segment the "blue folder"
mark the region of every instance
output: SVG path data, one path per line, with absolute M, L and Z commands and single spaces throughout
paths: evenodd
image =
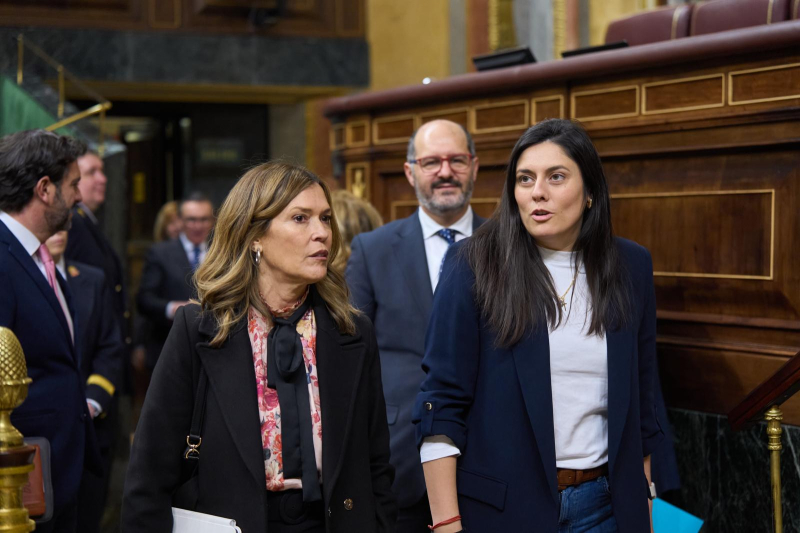
M 698 533 L 704 521 L 672 505 L 661 499 L 656 498 L 653 502 L 653 519 L 654 533 Z

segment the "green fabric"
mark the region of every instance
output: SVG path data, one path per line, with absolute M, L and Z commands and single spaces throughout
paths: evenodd
M 22 88 L 13 81 L 5 77 L 0 77 L 0 137 L 8 134 L 23 130 L 45 128 L 57 122 L 56 118 L 37 102 Z M 75 136 L 69 128 L 61 128 L 56 132 L 63 135 Z

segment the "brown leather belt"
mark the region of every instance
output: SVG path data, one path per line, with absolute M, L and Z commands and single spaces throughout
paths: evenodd
M 599 478 L 599 477 L 608 475 L 608 465 L 607 463 L 598 467 L 586 470 L 557 469 L 558 490 L 561 491 L 571 486 L 575 486 L 585 482 Z

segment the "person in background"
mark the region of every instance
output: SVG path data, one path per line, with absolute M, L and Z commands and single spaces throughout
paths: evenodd
M 397 532 L 419 533 L 426 530 L 431 518 L 419 453 L 415 442 L 412 409 L 424 375 L 421 365 L 428 319 L 444 256 L 449 246 L 468 237 L 483 223 L 484 219 L 474 214 L 469 204 L 479 166 L 472 138 L 460 124 L 444 120 L 435 120 L 422 125 L 409 140 L 404 170 L 410 186 L 414 189 L 421 208 L 407 218 L 391 222 L 374 231 L 354 237 L 346 274 L 354 305 L 374 321 L 381 358 L 392 449 L 391 460 L 397 471 L 394 487 L 399 506 Z
M 206 256 L 208 248 L 208 239 L 214 224 L 214 211 L 212 203 L 205 195 L 196 192 L 191 194 L 179 204 L 179 211 L 183 229 L 177 239 L 160 242 L 153 245 L 146 256 L 137 297 L 139 313 L 153 325 L 146 343 L 146 365 L 150 370 L 154 368 L 173 323 L 177 310 L 197 295 L 191 278 Z
M 463 531 L 526 531 L 532 528 L 541 533 L 640 533 L 651 530 L 650 500 L 656 496 L 650 478 L 650 455 L 664 438 L 656 407 L 656 310 L 651 256 L 645 248 L 613 235 L 608 188 L 600 159 L 585 129 L 569 120 L 552 119 L 538 123 L 523 134 L 512 150 L 500 206 L 491 219 L 463 245 L 456 245 L 448 254 L 433 306 L 423 362 L 426 376 L 413 411 L 436 533 Z
M 105 203 L 108 180 L 104 172 L 104 163 L 97 153 L 89 151 L 77 161 L 81 174 L 80 186 L 82 201 L 75 207 L 72 226 L 69 231 L 68 245 L 65 254 L 65 258 L 100 268 L 105 274 L 106 282 L 111 292 L 114 305 L 114 313 L 117 318 L 124 341 L 129 345 L 127 320 L 130 316 L 128 309 L 128 298 L 122 263 L 119 257 L 100 227 L 97 213 Z
M 156 243 L 168 240 L 173 240 L 178 238 L 183 229 L 181 219 L 178 212 L 178 202 L 172 201 L 164 204 L 157 213 L 154 226 L 154 242 Z
M 138 420 L 138 411 L 141 406 L 150 378 L 150 370 L 147 364 L 147 344 L 152 334 L 152 325 L 149 320 L 140 314 L 137 314 L 134 320 L 134 346 L 131 352 L 131 360 L 133 368 L 134 410 L 134 419 Z M 164 204 L 159 210 L 155 220 L 153 236 L 155 243 L 178 239 L 182 229 L 182 223 L 178 213 L 178 202 L 172 201 Z
M 77 343 L 80 339 L 71 292 L 65 279 L 57 270 L 45 241 L 57 232 L 68 229 L 73 218 L 72 209 L 82 198 L 78 185 L 81 176 L 77 161 L 86 151 L 86 146 L 80 141 L 42 130 L 29 130 L 8 135 L 0 139 L 0 288 L 0 326 L 8 328 L 16 335 L 24 352 L 28 375 L 32 379 L 26 400 L 12 413 L 11 422 L 25 436 L 46 438 L 50 442 L 54 511 L 52 519 L 36 527 L 37 532 L 77 532 L 78 491 L 85 468 L 100 476 L 103 472 L 87 398 L 86 381 L 81 372 Z
M 79 183 L 82 200 L 75 209 L 64 256 L 69 261 L 74 261 L 93 266 L 102 270 L 112 301 L 113 306 L 105 311 L 115 318 L 126 349 L 123 359 L 123 374 L 127 376 L 130 370 L 126 362 L 127 350 L 131 344 L 129 321 L 128 296 L 122 263 L 118 255 L 101 229 L 97 215 L 105 203 L 108 180 L 104 172 L 104 162 L 96 152 L 88 151 L 77 160 L 82 177 Z M 87 475 L 82 481 L 78 521 L 79 530 L 90 533 L 98 531 L 108 491 L 109 475 L 98 479 Z M 95 426 L 98 442 L 102 450 L 106 473 L 110 472 L 117 435 L 117 425 L 119 420 L 117 395 L 104 408 L 104 423 Z
M 47 240 L 46 244 L 58 271 L 66 280 L 73 297 L 77 327 L 76 344 L 79 348 L 80 367 L 86 388 L 87 401 L 97 435 L 111 435 L 115 429 L 111 424 L 116 421 L 105 416 L 122 382 L 124 344 L 122 340 L 118 322 L 114 318 L 112 297 L 105 280 L 105 275 L 101 269 L 75 261 L 65 260 L 64 255 L 68 239 L 68 231 L 59 231 Z M 78 503 L 79 527 L 81 532 L 98 532 L 106 499 L 113 450 L 110 439 L 98 439 L 99 450 L 105 467 L 103 476 L 98 476 L 90 471 L 84 471 Z
M 134 442 L 125 486 L 122 533 L 147 533 L 172 531 L 172 505 L 233 519 L 244 532 L 297 533 L 347 532 L 381 533 L 394 531 L 396 508 L 391 486 L 394 471 L 389 463 L 389 440 L 377 347 L 371 323 L 350 305 L 343 274 L 327 266 L 340 252 L 341 240 L 328 188 L 318 177 L 300 166 L 269 162 L 250 169 L 232 189 L 222 207 L 207 258 L 195 274 L 199 303 L 181 306 L 150 385 Z M 188 480 L 181 475 L 196 397 L 205 390 L 204 419 L 196 431 L 199 458 L 195 476 Z
M 331 192 L 332 206 L 336 216 L 342 238 L 342 252 L 337 258 L 336 263 L 330 266 L 343 272 L 351 253 L 351 243 L 355 236 L 362 233 L 371 231 L 383 225 L 382 218 L 374 206 L 365 200 L 359 198 L 347 190 L 342 189 Z

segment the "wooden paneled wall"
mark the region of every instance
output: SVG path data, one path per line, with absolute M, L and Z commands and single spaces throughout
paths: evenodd
M 277 8 L 278 0 L 78 0 L 67 2 L 60 0 L 0 0 L 0 19 L 5 26 L 40 26 L 83 27 L 119 30 L 156 30 L 243 33 L 256 33 L 266 35 L 330 37 L 365 37 L 365 0 L 287 0 L 285 13 L 275 25 L 266 24 L 257 28 L 248 20 L 254 9 L 266 13 Z
M 410 215 L 418 203 L 402 172 L 408 136 L 424 122 L 436 118 L 447 118 L 467 126 L 475 138 L 481 164 L 472 205 L 485 216 L 493 212 L 502 190 L 503 172 L 513 144 L 526 128 L 550 116 L 580 120 L 590 133 L 602 157 L 611 192 L 614 231 L 647 247 L 653 255 L 659 319 L 659 354 L 665 394 L 671 406 L 724 414 L 800 349 L 800 111 L 800 51 L 794 46 L 765 53 L 741 53 L 705 60 L 700 57 L 668 68 L 650 64 L 609 75 L 586 77 L 546 84 L 532 83 L 529 88 L 467 97 L 452 96 L 446 103 L 385 106 L 352 114 L 333 114 L 330 144 L 334 157 L 344 163 L 347 186 L 371 199 L 387 221 Z M 800 397 L 784 405 L 785 421 L 800 425 Z

